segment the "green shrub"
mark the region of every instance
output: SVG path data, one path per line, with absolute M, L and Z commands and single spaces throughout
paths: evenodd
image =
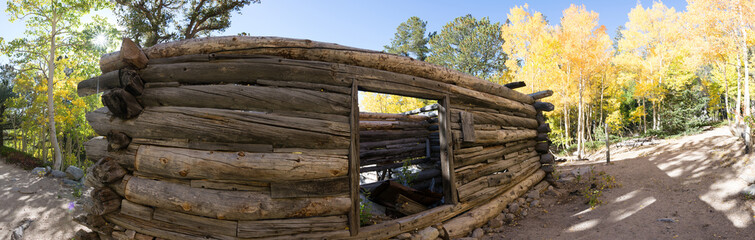
M 41 167 L 45 165 L 43 160 L 36 158 L 29 154 L 21 152 L 9 147 L 4 146 L 0 146 L 0 155 L 5 158 L 5 162 L 10 164 L 14 164 L 26 170 L 30 170 L 36 167 Z

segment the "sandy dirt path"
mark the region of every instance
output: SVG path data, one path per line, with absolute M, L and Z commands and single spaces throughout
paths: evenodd
M 591 210 L 579 194 L 565 194 L 559 198 L 549 199 L 543 208 L 534 208 L 527 217 L 502 227 L 501 232 L 486 235 L 485 239 L 755 239 L 755 200 L 744 198 L 738 193 L 747 183 L 737 177 L 748 157 L 741 154 L 742 144 L 732 135 L 727 127 L 721 127 L 698 134 L 665 141 L 657 145 L 630 149 L 619 149 L 612 157 L 612 165 L 605 165 L 604 156 L 596 154 L 592 161 L 562 164 L 558 171 L 563 175 L 576 168 L 593 165 L 595 172 L 603 171 L 615 177 L 621 187 L 604 190 L 601 199 L 604 203 Z M 575 187 L 563 191 L 574 191 Z
M 39 177 L 29 172 L 8 164 L 0 159 L 0 240 L 11 239 L 12 232 L 26 217 L 34 220 L 24 232 L 23 240 L 71 239 L 76 231 L 84 227 L 73 221 L 74 211 L 69 210 L 70 205 L 76 201 L 70 188 L 63 187 L 60 180 L 47 177 Z

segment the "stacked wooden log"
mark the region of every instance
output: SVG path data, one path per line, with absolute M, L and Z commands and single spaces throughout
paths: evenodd
M 87 177 L 87 185 L 94 187 L 87 215 L 77 219 L 107 239 L 250 239 L 255 238 L 288 239 L 328 238 L 383 239 L 460 216 L 465 221 L 449 221 L 449 234 L 456 237 L 486 219 L 487 214 L 477 214 L 492 205 L 504 205 L 542 180 L 548 165 L 541 165 L 544 138 L 539 133 L 550 131 L 538 111 L 547 111 L 552 105 L 535 101 L 549 94 L 537 93 L 530 96 L 511 90 L 524 84 L 502 86 L 452 70 L 401 56 L 313 41 L 270 37 L 244 37 L 233 36 L 195 39 L 161 44 L 142 49 L 126 38 L 120 51 L 103 56 L 100 62 L 102 75 L 78 84 L 78 95 L 85 96 L 101 92 L 104 108 L 87 113 L 87 120 L 99 136 L 86 143 L 87 157 L 96 162 Z M 439 161 L 440 168 L 424 174 L 432 179 L 441 174 L 445 205 L 380 224 L 359 228 L 359 173 L 372 167 L 394 166 L 400 156 L 420 156 L 420 147 L 430 162 Z M 358 90 L 370 91 L 439 100 L 436 116 L 408 116 L 394 123 L 358 114 Z
M 545 118 L 542 111 L 550 111 L 554 110 L 554 106 L 551 103 L 536 101 L 534 105 L 537 111 L 536 118 L 538 125 L 537 131 L 538 131 L 535 141 L 537 142 L 535 147 L 538 154 L 540 154 L 539 159 L 541 166 L 541 168 L 546 174 L 544 178 L 547 182 L 553 185 L 556 185 L 556 181 L 553 173 L 555 170 L 555 157 L 549 150 L 551 143 L 548 134 L 551 130 L 549 124 L 545 122 Z M 547 97 L 552 96 L 553 92 L 550 90 L 546 90 L 530 94 L 535 100 L 538 100 Z

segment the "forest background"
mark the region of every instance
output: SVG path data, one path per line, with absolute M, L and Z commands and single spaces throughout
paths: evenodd
M 546 114 L 552 129 L 551 138 L 558 149 L 581 156 L 585 149 L 598 147 L 607 134 L 615 138 L 638 136 L 666 136 L 691 132 L 710 124 L 727 120 L 743 123 L 750 119 L 752 69 L 755 19 L 755 1 L 689 0 L 685 9 L 676 9 L 657 2 L 645 7 L 639 3 L 628 13 L 628 22 L 616 29 L 608 29 L 599 23 L 599 14 L 580 5 L 572 5 L 562 11 L 562 18 L 553 20 L 525 4 L 508 9 L 505 22 L 495 22 L 486 17 L 463 15 L 444 25 L 440 31 L 427 31 L 428 22 L 418 17 L 411 17 L 398 26 L 392 39 L 384 47 L 385 52 L 403 55 L 461 71 L 495 83 L 525 82 L 528 86 L 516 90 L 527 93 L 549 89 L 556 93 L 548 100 L 556 105 L 556 110 Z M 2 115 L 2 155 L 13 155 L 29 166 L 48 164 L 58 169 L 70 165 L 85 167 L 92 164 L 85 156 L 83 144 L 96 135 L 86 122 L 85 113 L 102 106 L 98 95 L 81 98 L 75 93 L 78 82 L 99 75 L 98 56 L 117 49 L 121 37 L 129 37 L 143 47 L 169 41 L 216 35 L 229 27 L 231 14 L 251 5 L 264 4 L 257 0 L 206 1 L 151 0 L 13 0 L 7 2 L 6 11 L 11 21 L 25 23 L 24 38 L 0 39 L 0 53 L 8 63 L 0 66 L 0 111 Z M 359 104 L 363 111 L 398 113 L 431 104 L 428 100 L 364 92 Z M 91 12 L 112 12 L 117 20 L 116 25 Z M 84 15 L 93 18 L 83 22 Z

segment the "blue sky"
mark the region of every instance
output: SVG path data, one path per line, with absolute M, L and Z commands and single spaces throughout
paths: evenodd
M 262 0 L 261 4 L 250 5 L 243 9 L 241 14 L 233 14 L 231 27 L 219 35 L 233 35 L 244 32 L 257 36 L 276 36 L 309 39 L 374 50 L 382 50 L 384 45 L 388 44 L 399 24 L 412 16 L 417 16 L 428 22 L 428 31 L 440 31 L 443 25 L 460 16 L 471 14 L 477 18 L 488 17 L 494 22 L 505 22 L 509 9 L 516 5 L 529 4 L 531 10 L 542 12 L 552 24 L 557 24 L 563 10 L 573 3 L 578 5 L 584 4 L 587 9 L 600 13 L 599 23 L 606 26 L 610 35 L 614 36 L 616 28 L 627 21 L 627 13 L 639 2 L 635 0 L 549 1 L 540 0 L 528 1 L 425 1 L 385 0 L 377 1 L 335 0 L 314 1 L 310 0 Z M 9 23 L 7 14 L 3 11 L 0 15 L 0 36 L 8 40 L 23 36 L 23 22 Z M 668 0 L 663 3 L 680 11 L 685 11 L 686 0 Z M 653 0 L 641 0 L 643 6 L 650 7 Z M 7 1 L 3 0 L 1 7 L 4 11 Z M 105 11 L 105 15 L 113 15 Z

